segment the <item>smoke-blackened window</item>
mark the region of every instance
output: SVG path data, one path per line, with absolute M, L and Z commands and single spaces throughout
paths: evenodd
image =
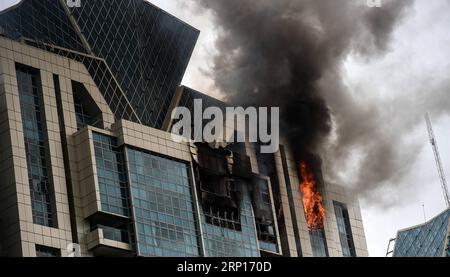
M 254 178 L 253 183 L 253 187 L 252 200 L 255 216 L 256 225 L 260 247 L 262 251 L 263 250 L 269 251 L 274 253 L 278 253 L 278 247 L 275 221 L 272 198 L 271 196 L 269 182 L 268 184 L 268 179 Z

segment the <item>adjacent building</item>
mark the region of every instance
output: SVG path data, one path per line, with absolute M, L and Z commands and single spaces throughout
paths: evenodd
M 395 244 L 393 255 L 395 257 L 450 257 L 450 209 L 447 210 L 438 215 L 424 224 L 401 230 L 398 232 Z
M 175 106 L 192 107 L 193 99 L 202 99 L 206 106 L 226 107 L 225 103 L 180 85 L 186 67 L 198 36 L 198 31 L 156 7 L 142 0 L 81 1 L 81 7 L 70 8 L 65 1 L 25 0 L 0 14 L 0 239 L 0 255 L 32 257 L 103 256 L 179 256 L 183 257 L 210 256 L 256 257 L 263 256 L 311 257 L 316 256 L 368 256 L 358 201 L 343 187 L 321 180 L 321 172 L 316 172 L 326 211 L 323 230 L 311 231 L 307 226 L 302 202 L 298 165 L 287 142 L 274 154 L 259 154 L 257 144 L 247 143 L 219 146 L 202 143 L 175 142 L 170 133 L 170 113 Z
M 117 119 L 125 119 L 157 128 L 161 127 L 173 95 L 183 76 L 198 37 L 199 31 L 144 0 L 110 0 L 106 3 L 102 0 L 82 0 L 80 7 L 69 7 L 66 0 L 24 0 L 0 15 L 0 26 L 7 37 L 24 40 L 27 44 L 68 57 L 83 64 Z

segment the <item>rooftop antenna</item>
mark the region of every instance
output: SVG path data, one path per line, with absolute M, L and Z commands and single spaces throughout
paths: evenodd
M 450 195 L 448 189 L 446 180 L 442 165 L 437 143 L 434 133 L 430 116 L 428 113 L 425 116 L 426 121 L 429 135 L 431 144 L 433 149 L 437 167 L 440 180 L 445 200 L 447 208 L 449 208 L 450 206 Z

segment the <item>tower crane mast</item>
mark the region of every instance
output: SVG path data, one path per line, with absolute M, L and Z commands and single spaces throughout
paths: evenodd
M 435 158 L 439 176 L 444 196 L 446 203 L 447 208 L 449 208 L 450 206 L 450 196 L 444 171 L 442 166 L 442 162 L 440 156 L 438 147 L 431 120 L 430 115 L 427 113 L 425 117 L 430 140 L 433 150 Z

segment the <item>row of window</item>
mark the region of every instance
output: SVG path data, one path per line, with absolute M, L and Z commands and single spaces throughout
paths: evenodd
M 112 137 L 101 135 L 93 132 L 94 151 L 96 158 L 97 173 L 100 191 L 100 195 L 102 210 L 106 212 L 117 214 L 128 217 L 130 214 L 130 199 L 128 189 L 128 184 L 126 168 L 122 149 L 118 147 L 117 139 Z
M 189 165 L 184 163 L 175 161 L 130 148 L 117 150 L 126 152 L 128 167 L 128 173 L 131 179 L 129 185 L 133 205 L 132 209 L 135 218 L 136 246 L 139 255 L 146 256 L 200 256 L 200 237 L 195 211 Z M 249 193 L 245 192 L 242 200 L 239 226 L 236 230 L 214 225 L 212 221 L 208 223 L 206 214 L 202 212 L 200 222 L 203 226 L 205 252 L 205 256 L 259 256 L 256 230 Z M 117 142 L 112 138 L 94 132 L 94 145 L 99 148 L 100 142 L 107 145 L 96 150 L 96 160 L 105 159 L 105 148 L 113 149 Z M 98 179 L 102 178 L 102 165 L 97 163 L 99 174 Z M 119 174 L 112 174 L 116 179 L 120 179 Z M 113 196 L 117 194 L 109 193 Z
M 127 172 L 123 148 L 118 147 L 117 139 L 95 133 L 93 134 L 102 209 L 104 211 L 129 217 L 131 207 L 127 173 L 129 173 L 137 227 L 137 241 L 143 255 L 150 255 L 168 250 L 179 255 L 199 255 L 197 226 L 194 217 L 192 190 L 189 174 L 189 167 L 185 164 L 127 148 L 127 157 L 129 161 L 129 172 Z M 39 71 L 19 65 L 17 65 L 17 74 L 22 115 L 34 222 L 46 226 L 55 227 L 54 205 L 48 159 L 48 139 L 46 134 Z M 207 240 L 205 244 L 209 248 L 210 254 L 215 256 L 228 255 L 235 252 L 243 256 L 249 253 L 258 255 L 254 238 L 258 237 L 262 248 L 273 252 L 277 251 L 274 226 L 270 225 L 258 224 L 252 214 L 247 212 L 251 207 L 242 210 L 242 214 L 238 215 L 239 222 L 217 219 L 205 212 L 202 217 Z M 335 210 L 340 238 L 344 256 L 356 256 L 347 211 L 344 205 L 335 202 Z M 319 256 L 327 255 L 324 234 L 312 234 L 311 238 L 314 250 Z M 91 120 L 81 102 L 76 100 L 77 123 L 80 129 Z M 263 204 L 272 209 L 268 187 L 263 186 L 260 190 Z M 228 251 L 236 246 L 242 247 L 243 242 L 250 243 L 247 251 Z M 244 228 L 256 225 L 260 227 L 256 237 L 252 228 Z M 244 198 L 243 207 L 252 203 Z M 221 230 L 224 228 L 232 229 L 235 233 Z M 250 231 L 245 238 L 244 231 Z M 228 224 L 232 224 L 234 228 L 228 228 Z M 217 234 L 222 237 L 216 239 Z
M 129 160 L 129 171 L 131 176 L 141 176 L 132 179 L 131 184 L 137 230 L 137 243 L 141 255 L 148 256 L 168 255 L 173 256 L 200 256 L 199 236 L 194 217 L 194 206 L 189 176 L 188 165 L 132 149 L 127 149 L 127 156 Z
M 16 63 L 17 80 L 22 120 L 30 190 L 33 220 L 35 224 L 51 227 L 57 227 L 57 218 L 55 212 L 56 209 L 51 172 L 50 156 L 42 89 L 41 79 L 39 70 Z M 126 214 L 127 211 L 121 210 L 122 203 L 127 201 L 127 197 L 121 197 L 125 192 L 112 185 L 106 180 L 101 182 L 102 197 L 105 201 L 105 208 L 110 208 L 112 212 Z M 75 97 L 75 108 L 78 128 L 80 128 L 93 122 L 79 98 Z M 116 173 L 120 168 L 115 171 L 113 165 L 117 164 L 113 157 L 104 159 L 104 167 L 106 169 L 100 172 L 105 174 L 105 179 Z M 54 74 L 54 79 L 55 91 L 60 91 L 58 76 Z M 106 155 L 113 156 L 114 152 L 110 153 L 105 150 Z M 103 160 L 98 160 L 99 164 L 102 164 Z M 114 198 L 109 196 L 114 194 Z
M 356 257 L 356 250 L 354 244 L 349 215 L 348 210 L 345 204 L 334 201 L 334 208 L 339 235 L 340 242 L 343 256 L 346 257 Z M 311 244 L 314 257 L 327 257 L 329 256 L 325 233 L 324 229 L 318 229 L 316 230 L 310 230 L 310 236 Z

